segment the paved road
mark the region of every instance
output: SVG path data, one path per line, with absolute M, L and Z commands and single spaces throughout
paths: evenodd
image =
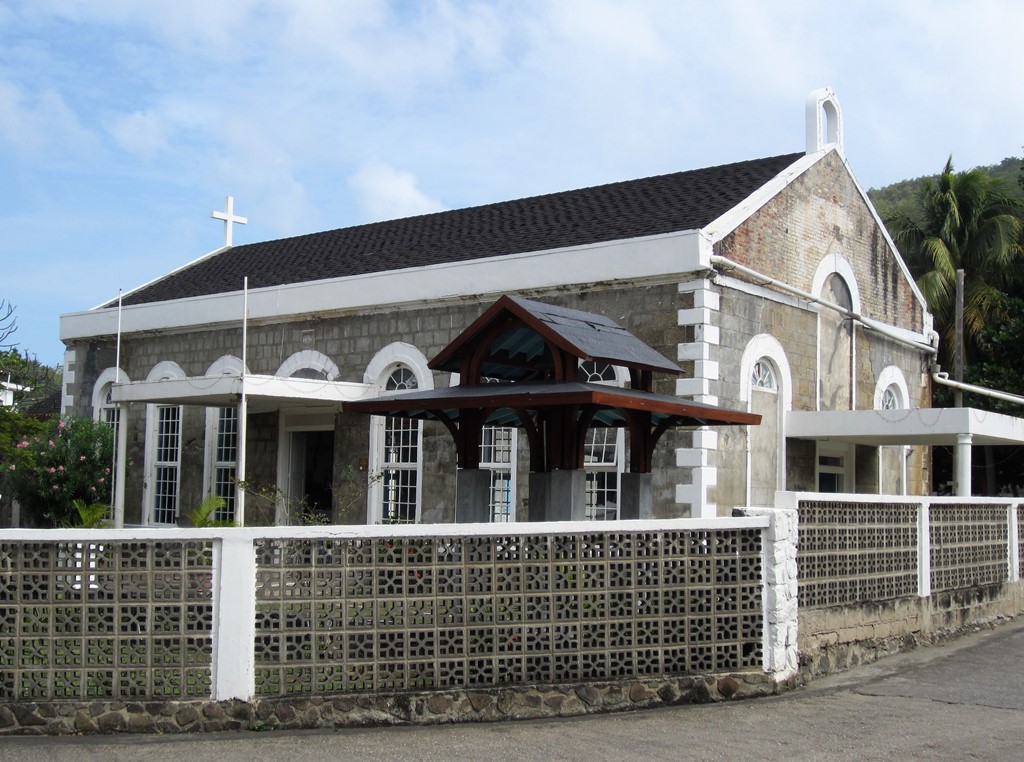
M 965 637 L 945 646 L 922 649 L 823 680 L 787 695 L 750 701 L 568 719 L 453 726 L 224 734 L 152 737 L 0 738 L 0 759 L 21 762 L 58 762 L 62 760 L 230 762 L 268 759 L 301 762 L 308 760 L 493 760 L 503 762 L 661 760 L 876 760 L 923 759 L 946 760 L 1024 760 L 1024 623 L 1018 622 Z

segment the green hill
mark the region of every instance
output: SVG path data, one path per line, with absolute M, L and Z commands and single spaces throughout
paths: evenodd
M 908 211 L 912 208 L 917 191 L 927 180 L 937 178 L 938 174 L 897 182 L 881 188 L 868 190 L 868 195 L 883 219 L 897 211 Z M 1024 159 L 1013 157 L 1004 159 L 999 165 L 977 167 L 1003 182 L 1008 192 L 1017 197 L 1024 199 L 1024 189 L 1019 183 Z

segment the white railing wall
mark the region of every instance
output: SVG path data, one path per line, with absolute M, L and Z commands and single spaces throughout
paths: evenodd
M 795 655 L 778 654 L 795 625 L 777 622 L 777 612 L 788 610 L 761 580 L 788 577 L 771 570 L 778 552 L 764 550 L 777 522 L 768 515 L 720 519 L 548 524 L 196 529 L 0 530 L 0 619 L 6 636 L 0 650 L 0 700 L 221 699 L 405 690 L 466 689 L 557 682 L 627 679 L 768 669 L 772 673 L 795 664 Z M 770 600 L 776 614 L 766 619 L 764 605 Z
M 936 593 L 1020 581 L 1022 548 L 1019 525 L 1024 505 L 1016 499 L 912 496 L 888 496 L 779 492 L 776 505 L 796 511 L 800 527 L 798 560 L 799 600 L 801 608 L 837 606 L 895 599 L 912 595 L 926 598 Z

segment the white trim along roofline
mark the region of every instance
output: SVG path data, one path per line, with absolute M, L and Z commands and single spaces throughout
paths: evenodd
M 579 284 L 583 273 L 588 282 L 609 282 L 651 279 L 700 270 L 700 235 L 695 229 L 638 238 L 626 239 L 398 270 L 253 289 L 248 291 L 248 315 L 251 323 L 310 314 L 328 314 L 471 297 L 476 298 L 513 291 Z M 122 307 L 122 334 L 150 331 L 237 323 L 242 319 L 242 282 L 238 291 Z M 117 334 L 117 307 L 62 314 L 60 320 L 60 337 L 63 342 Z

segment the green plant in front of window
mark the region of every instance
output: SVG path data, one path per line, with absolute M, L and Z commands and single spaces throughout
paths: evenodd
M 103 503 L 89 503 L 77 497 L 72 503 L 77 515 L 69 517 L 64 526 L 70 528 L 85 528 L 94 529 L 111 527 L 112 523 L 109 517 L 110 506 Z
M 216 518 L 218 512 L 223 511 L 226 505 L 225 498 L 210 495 L 184 516 L 193 528 L 212 528 L 235 527 L 238 525 L 233 521 Z
M 16 444 L 9 463 L 5 463 L 4 484 L 26 513 L 36 521 L 55 527 L 75 525 L 81 520 L 73 501 L 81 499 L 86 505 L 109 503 L 113 454 L 113 431 L 109 426 L 86 419 L 61 418 L 53 421 L 40 433 L 22 437 Z

